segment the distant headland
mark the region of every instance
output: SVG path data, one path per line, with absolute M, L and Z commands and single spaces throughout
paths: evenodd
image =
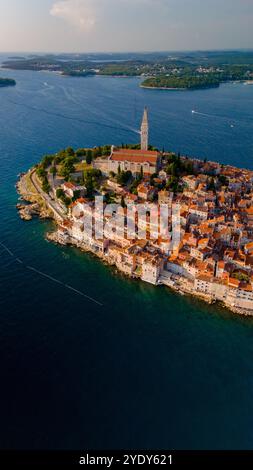
M 58 73 L 64 76 L 77 77 L 86 77 L 99 75 L 117 77 L 139 77 L 143 80 L 140 87 L 147 88 L 182 90 L 192 90 L 219 87 L 221 83 L 242 81 L 248 83 L 253 83 L 253 51 L 198 51 L 186 53 L 180 52 L 176 53 L 164 52 L 143 53 L 101 54 L 67 54 L 45 55 L 30 55 L 26 57 L 17 57 L 9 58 L 1 66 L 6 69 L 40 71 L 45 71 Z

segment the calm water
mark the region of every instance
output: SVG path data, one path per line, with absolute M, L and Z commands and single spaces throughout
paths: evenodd
M 43 237 L 51 224 L 38 222 L 24 223 L 19 219 L 15 207 L 17 197 L 14 186 L 18 173 L 30 167 L 43 155 L 69 145 L 77 147 L 108 143 L 135 142 L 138 136 L 134 131 L 138 126 L 144 105 L 149 106 L 152 127 L 151 134 L 153 144 L 187 153 L 253 168 L 253 87 L 229 84 L 218 89 L 192 92 L 163 92 L 138 89 L 138 79 L 90 78 L 82 79 L 63 78 L 52 74 L 2 71 L 0 75 L 17 78 L 17 88 L 0 89 L 0 190 L 1 206 L 0 239 L 24 264 L 19 263 L 0 247 L 0 366 L 1 376 L 0 399 L 0 448 L 202 448 L 253 448 L 253 320 L 235 317 L 224 309 L 206 305 L 198 301 L 175 295 L 168 290 L 125 279 L 93 258 L 70 248 L 62 248 L 46 242 Z M 25 267 L 31 266 L 93 297 L 102 303 L 102 307 Z M 204 114 L 191 114 L 192 109 Z

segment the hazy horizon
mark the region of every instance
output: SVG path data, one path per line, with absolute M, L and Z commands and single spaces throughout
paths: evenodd
M 146 50 L 119 50 L 111 51 L 113 50 L 82 51 L 77 52 L 73 50 L 72 51 L 60 50 L 43 50 L 39 51 L 31 50 L 19 50 L 11 51 L 5 50 L 0 50 L 0 54 L 21 54 L 25 55 L 27 54 L 34 55 L 32 54 L 46 55 L 66 54 L 67 55 L 77 55 L 88 54 L 93 55 L 103 54 L 107 55 L 126 54 L 151 54 L 155 53 L 162 54 L 173 53 L 173 54 L 177 53 L 184 54 L 182 53 L 211 52 L 253 52 L 253 47 L 249 48 L 220 48 L 200 49 L 202 48 L 194 49 L 187 49 L 161 50 L 154 49 Z
M 251 26 L 253 21 L 253 0 L 180 0 L 36 0 L 0 0 L 0 53 L 25 53 L 32 49 L 33 53 L 83 53 L 166 52 L 251 49 L 253 41 L 253 31 Z

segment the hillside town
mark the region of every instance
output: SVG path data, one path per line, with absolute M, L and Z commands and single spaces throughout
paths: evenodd
M 126 275 L 156 285 L 165 285 L 184 295 L 194 295 L 210 303 L 219 302 L 234 312 L 249 315 L 253 315 L 253 171 L 157 150 L 149 145 L 149 127 L 148 112 L 145 108 L 141 128 L 141 145 L 106 146 L 90 149 L 66 149 L 54 155 L 45 156 L 43 161 L 21 178 L 18 187 L 23 199 L 38 204 L 38 196 L 57 223 L 57 231 L 47 235 L 49 239 L 65 245 L 69 244 L 94 254 Z M 167 231 L 161 225 L 161 214 L 164 207 L 168 209 L 166 217 Z M 140 216 L 139 207 L 144 208 L 145 217 Z M 154 206 L 157 210 L 157 217 L 151 217 Z M 97 206 L 98 198 L 102 199 L 102 208 Z M 29 206 L 22 206 L 21 210 L 29 211 Z

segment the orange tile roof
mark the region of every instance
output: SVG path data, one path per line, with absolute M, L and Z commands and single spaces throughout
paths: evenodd
M 241 282 L 237 279 L 233 278 L 229 278 L 229 285 L 231 285 L 235 287 L 239 287 L 240 283 Z
M 225 267 L 225 262 L 221 260 L 221 261 L 218 262 L 218 267 L 221 269 Z
M 251 242 L 245 245 L 245 249 L 250 250 L 252 250 L 253 248 L 253 242 Z
M 112 154 L 111 159 L 113 161 L 127 161 L 133 163 L 149 163 L 153 165 L 156 165 L 159 154 L 159 152 L 153 151 L 134 150 L 130 149 L 120 149 L 118 150 L 114 150 Z
M 204 238 L 200 240 L 199 239 L 198 245 L 208 244 L 209 240 L 208 238 Z
M 241 285 L 240 288 L 245 291 L 252 292 L 252 286 L 249 284 L 243 284 L 245 285 Z
M 197 276 L 197 279 L 202 281 L 209 282 L 211 280 L 212 280 L 213 277 L 211 273 L 206 273 L 204 274 L 199 274 L 201 275 Z
M 75 184 L 74 186 L 73 184 L 69 182 L 65 182 L 64 185 L 66 188 L 70 189 L 74 189 L 75 188 Z

